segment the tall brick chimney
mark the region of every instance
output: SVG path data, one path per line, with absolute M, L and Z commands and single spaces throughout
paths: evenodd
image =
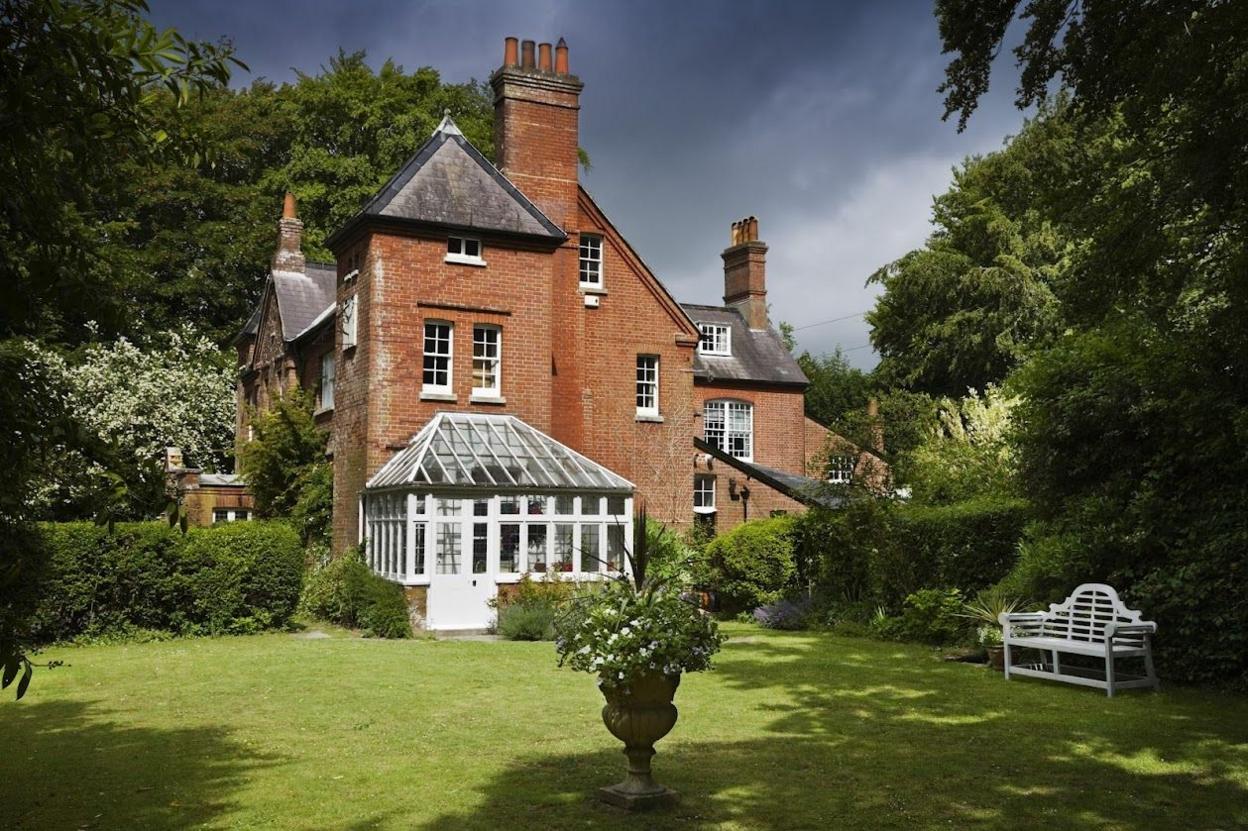
M 509 36 L 505 41 L 503 65 L 490 77 L 495 103 L 495 144 L 499 166 L 505 175 L 554 222 L 564 229 L 571 229 L 575 223 L 577 206 L 579 127 L 579 96 L 583 88 L 582 82 L 568 72 L 568 47 L 562 37 L 553 49 L 549 43 L 540 44 L 536 51 L 534 41 L 526 40 L 517 47 L 517 39 Z
M 306 269 L 305 258 L 301 249 L 303 223 L 297 218 L 295 197 L 292 193 L 286 192 L 282 217 L 279 223 L 279 233 L 278 246 L 272 261 L 272 270 L 277 271 L 305 273 Z
M 737 307 L 751 329 L 768 329 L 769 323 L 767 311 L 765 269 L 767 245 L 758 239 L 758 221 L 754 216 L 732 224 L 730 246 L 723 251 L 725 292 L 724 301 L 726 305 Z

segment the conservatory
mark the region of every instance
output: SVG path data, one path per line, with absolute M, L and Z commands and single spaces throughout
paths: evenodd
M 534 579 L 588 580 L 621 573 L 626 568 L 625 547 L 632 534 L 633 484 L 513 416 L 440 412 L 370 479 L 362 496 L 360 535 L 370 567 L 379 574 L 409 587 L 426 586 L 426 626 L 431 629 L 483 629 L 494 617 L 487 601 L 497 595 L 499 585 L 517 582 L 527 573 Z

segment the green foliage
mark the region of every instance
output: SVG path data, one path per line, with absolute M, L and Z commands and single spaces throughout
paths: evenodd
M 295 486 L 298 496 L 291 510 L 291 521 L 306 545 L 328 543 L 332 529 L 333 491 L 333 465 L 328 462 L 318 462 L 305 467 L 298 477 Z
M 30 622 L 35 641 L 46 642 L 81 637 L 97 638 L 147 630 L 184 634 L 246 633 L 284 625 L 291 617 L 300 593 L 303 553 L 296 535 L 285 524 L 256 522 L 224 524 L 181 534 L 161 522 L 119 524 L 113 533 L 92 523 L 50 523 L 39 526 L 47 559 L 39 574 L 38 603 Z
M 526 604 L 514 603 L 502 607 L 499 612 L 497 624 L 498 634 L 509 640 L 534 641 L 554 640 L 554 622 L 557 608 L 551 604 Z
M 807 415 L 823 424 L 836 424 L 853 412 L 865 412 L 872 390 L 872 384 L 869 374 L 851 366 L 838 346 L 834 353 L 815 357 L 806 351 L 797 357 L 797 361 L 810 382 L 805 391 L 805 411 Z
M 697 567 L 698 549 L 679 534 L 673 532 L 654 520 L 647 520 L 645 526 L 649 549 L 649 559 L 647 575 L 670 586 L 677 587 L 685 587 L 692 584 Z
M 961 617 L 963 602 L 962 593 L 956 589 L 932 589 L 920 590 L 907 596 L 900 617 L 879 617 L 873 624 L 875 629 L 882 637 L 940 645 L 955 643 L 964 637 L 967 627 L 966 623 Z
M 1018 401 L 990 385 L 981 398 L 972 388 L 970 395 L 960 401 L 942 399 L 938 401 L 936 425 L 924 442 L 908 454 L 904 464 L 905 482 L 915 503 L 928 505 L 949 504 L 985 495 L 1005 496 L 1014 491 L 1015 460 L 1008 434 L 1011 424 L 1010 413 Z
M 879 559 L 879 552 L 890 544 L 889 525 L 892 503 L 864 494 L 850 493 L 846 503 L 839 509 L 812 508 L 796 518 L 793 533 L 795 557 L 799 584 L 804 587 L 816 589 L 826 602 L 838 606 L 861 603 L 873 599 L 871 567 Z
M 363 560 L 362 553 L 358 547 L 314 567 L 307 575 L 299 605 L 301 613 L 349 628 L 360 628 L 368 635 L 384 638 L 406 638 L 412 636 L 408 605 L 402 587 L 373 573 Z
M 775 602 L 792 586 L 796 571 L 794 552 L 794 535 L 795 519 L 788 515 L 769 519 L 749 521 L 715 538 L 706 546 L 702 562 L 704 577 L 719 593 L 721 611 L 727 614 L 752 610 L 756 607 Z
M 252 423 L 254 438 L 242 447 L 240 455 L 240 470 L 255 498 L 257 513 L 262 516 L 289 516 L 303 497 L 305 486 L 312 485 L 301 511 L 305 531 L 309 520 L 316 522 L 315 510 L 323 510 L 325 475 L 317 466 L 324 465 L 327 436 L 316 424 L 313 414 L 313 398 L 309 392 L 295 388 L 275 400 L 268 410 L 256 415 Z

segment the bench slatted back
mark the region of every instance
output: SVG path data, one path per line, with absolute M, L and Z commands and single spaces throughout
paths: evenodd
M 1135 623 L 1141 620 L 1141 612 L 1127 609 L 1111 586 L 1101 584 L 1084 584 L 1077 587 L 1070 597 L 1061 603 L 1051 605 L 1042 624 L 1042 636 L 1100 644 L 1105 642 L 1105 626 L 1110 623 Z M 1131 644 L 1142 641 L 1142 635 L 1119 635 L 1115 643 Z

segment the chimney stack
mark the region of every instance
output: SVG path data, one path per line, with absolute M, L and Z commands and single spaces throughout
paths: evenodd
M 289 190 L 285 195 L 282 217 L 279 223 L 279 235 L 278 246 L 272 261 L 272 271 L 306 273 L 306 261 L 301 249 L 303 223 L 297 217 L 295 196 Z
M 767 245 L 758 239 L 758 219 L 752 216 L 731 224 L 730 245 L 723 253 L 725 289 L 724 299 L 725 305 L 734 306 L 739 310 L 750 328 L 760 330 L 769 328 L 766 298 L 765 265 Z
M 583 86 L 579 79 L 569 73 L 568 46 L 561 37 L 554 46 L 528 39 L 519 42 L 519 62 L 514 59 L 516 38 L 505 39 L 503 65 L 490 76 L 495 105 L 495 144 L 499 168 L 555 223 L 565 229 L 574 229 L 577 213 L 577 194 L 579 170 L 579 96 Z

